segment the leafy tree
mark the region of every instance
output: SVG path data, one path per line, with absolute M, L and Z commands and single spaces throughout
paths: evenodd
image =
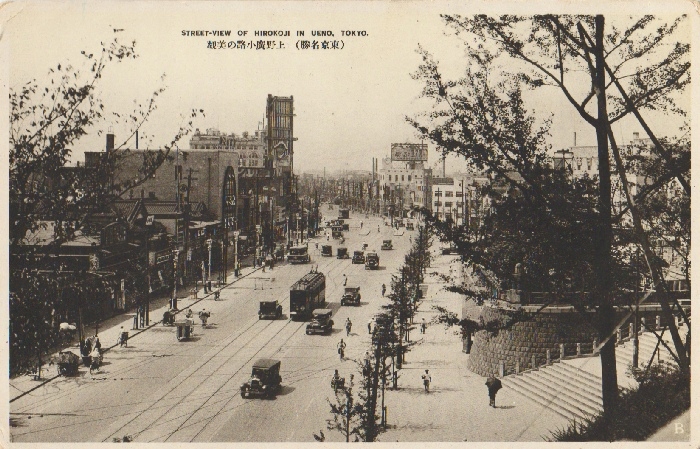
M 595 306 L 600 315 L 600 339 L 606 342 L 601 351 L 604 408 L 614 410 L 618 395 L 613 334 L 616 326 L 613 304 L 616 291 L 612 196 L 613 164 L 621 182 L 634 225 L 635 243 L 642 248 L 667 319 L 671 317 L 672 310 L 663 292 L 665 288 L 662 274 L 653 257 L 648 238 L 626 180 L 626 170 L 611 125 L 632 114 L 653 142 L 652 153 L 663 165 L 663 175 L 657 177 L 656 189 L 664 187 L 673 179 L 689 197 L 689 159 L 680 156 L 654 134 L 642 116 L 643 111 L 662 109 L 670 113 L 686 113 L 674 102 L 689 84 L 689 44 L 671 41 L 686 18 L 681 17 L 667 24 L 651 16 L 633 18 L 631 23 L 606 27 L 605 16 L 559 16 L 551 15 L 528 17 L 510 16 L 482 17 L 442 16 L 446 23 L 465 41 L 468 65 L 465 76 L 457 81 L 444 79 L 436 61 L 422 48 L 423 63 L 415 77 L 425 82 L 423 95 L 433 100 L 436 107 L 423 119 L 409 118 L 419 132 L 433 141 L 446 152 L 462 155 L 477 168 L 517 189 L 525 203 L 549 212 L 538 216 L 545 226 L 572 223 L 567 220 L 575 208 L 568 204 L 556 205 L 557 193 L 546 190 L 548 174 L 546 161 L 549 148 L 546 144 L 549 122 L 537 125 L 524 106 L 523 90 L 555 87 L 575 110 L 596 132 L 599 166 L 596 187 L 591 272 Z M 671 331 L 680 364 L 686 370 L 689 362 L 677 330 L 672 324 Z M 591 86 L 582 92 L 580 86 Z
M 170 151 L 179 140 L 190 132 L 193 121 L 203 110 L 191 110 L 171 140 L 160 149 L 144 151 L 139 177 L 120 183 L 112 182 L 119 163 L 129 152 L 128 146 L 138 131 L 157 108 L 157 97 L 165 91 L 164 87 L 157 88 L 148 100 L 130 113 L 109 112 L 100 95 L 100 83 L 109 66 L 137 58 L 135 41 L 124 44 L 115 39 L 104 45 L 98 53 L 82 51 L 83 64 L 78 66 L 62 63 L 50 68 L 44 81 L 32 80 L 10 89 L 10 128 L 9 139 L 10 205 L 9 209 L 11 266 L 10 289 L 14 294 L 10 314 L 13 330 L 11 346 L 17 350 L 11 354 L 35 354 L 50 350 L 56 342 L 52 326 L 58 325 L 46 314 L 60 306 L 50 290 L 42 291 L 37 270 L 55 270 L 51 276 L 58 282 L 68 276 L 63 267 L 47 264 L 51 256 L 57 255 L 62 244 L 73 239 L 84 226 L 93 213 L 107 211 L 112 202 L 130 189 L 146 181 L 170 157 Z M 128 137 L 89 169 L 68 167 L 73 147 L 82 138 L 107 121 L 126 125 L 132 130 Z M 96 287 L 76 273 L 74 280 L 75 296 L 83 297 Z M 54 230 L 48 244 L 40 245 L 28 240 L 43 230 Z M 143 275 L 144 270 L 137 267 L 135 276 Z M 100 285 L 101 295 L 106 293 L 106 285 Z M 20 361 L 11 357 L 11 363 Z

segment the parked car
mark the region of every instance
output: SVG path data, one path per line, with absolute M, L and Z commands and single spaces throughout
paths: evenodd
M 378 269 L 379 267 L 379 257 L 377 253 L 375 252 L 369 252 L 366 254 L 365 261 L 365 269 Z
M 338 247 L 337 250 L 337 259 L 348 259 L 349 257 L 348 251 L 346 247 Z
M 332 310 L 328 309 L 315 309 L 312 313 L 312 320 L 306 327 L 306 334 L 309 335 L 318 333 L 323 334 L 329 334 L 332 332 L 333 320 L 331 319 L 332 315 Z
M 364 251 L 354 251 L 354 253 L 352 259 L 352 263 L 355 264 L 363 264 L 365 261 Z
M 277 302 L 279 301 L 276 300 L 272 301 L 260 301 L 259 306 L 259 319 L 277 319 L 281 318 L 282 314 L 282 305 Z
M 327 257 L 331 257 L 333 252 L 332 251 L 332 246 L 330 245 L 322 245 L 321 251 L 321 255 Z
M 360 286 L 346 286 L 345 291 L 341 299 L 341 306 L 351 305 L 358 306 L 360 305 L 360 301 L 361 297 L 360 292 Z
M 393 248 L 392 240 L 383 240 L 381 247 L 382 250 L 392 250 Z
M 251 397 L 260 397 L 273 398 L 280 388 L 282 379 L 280 373 L 281 362 L 273 359 L 259 359 L 253 364 L 251 376 L 248 382 L 241 385 L 240 389 L 242 398 Z

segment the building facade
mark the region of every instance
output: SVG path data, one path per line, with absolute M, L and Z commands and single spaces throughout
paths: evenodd
M 382 159 L 382 167 L 379 171 L 379 189 L 381 193 L 384 205 L 384 213 L 391 209 L 396 216 L 400 210 L 402 216 L 415 207 L 429 207 L 430 187 L 432 170 L 427 167 L 427 156 L 428 148 L 427 144 L 395 143 L 391 147 L 391 156 Z

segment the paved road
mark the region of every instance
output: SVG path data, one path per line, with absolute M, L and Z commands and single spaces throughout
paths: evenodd
M 350 261 L 322 257 L 311 242 L 312 264 L 327 276 L 326 298 L 334 312 L 335 329 L 332 336 L 306 336 L 304 323 L 287 320 L 260 321 L 256 318 L 259 300 L 278 299 L 287 314 L 289 310 L 289 287 L 310 269 L 311 265 L 284 265 L 264 273 L 258 271 L 223 290 L 220 301 L 205 300 L 192 307 L 195 312 L 205 308 L 213 313 L 208 327 L 197 326 L 195 337 L 190 342 L 176 342 L 174 327 L 157 326 L 131 340 L 128 348 L 117 348 L 107 353 L 101 373 L 91 376 L 83 369 L 78 377 L 58 379 L 11 404 L 11 412 L 19 427 L 12 427 L 12 439 L 17 442 L 108 441 L 129 434 L 136 442 L 279 441 L 313 441 L 312 433 L 325 428 L 325 421 L 329 416 L 327 398 L 333 396 L 328 382 L 335 368 L 345 377 L 358 371 L 352 358 L 361 358 L 370 345 L 366 322 L 381 308 L 381 283 L 389 284 L 391 274 L 395 273 L 409 247 L 409 234 L 394 237 L 391 228 L 383 226 L 377 231 L 380 219 L 355 216 L 349 220 L 351 225 L 345 244 L 351 253 L 365 242 L 381 256 L 380 270 L 365 270 L 363 265 L 352 265 Z M 248 378 L 253 360 L 263 357 L 282 360 L 283 389 L 275 400 L 242 399 L 238 387 Z M 340 307 L 343 274 L 347 275 L 349 284 L 361 284 L 362 303 L 360 307 Z M 340 361 L 334 347 L 342 336 L 347 340 L 346 361 Z M 392 238 L 396 250 L 378 251 L 383 238 Z M 343 324 L 348 316 L 354 323 L 352 334 L 346 338 Z M 329 440 L 340 440 L 340 434 L 325 431 Z M 179 307 L 185 307 L 192 301 L 184 300 Z M 366 226 L 359 230 L 360 219 Z M 321 245 L 326 238 L 315 240 Z M 338 244 L 332 241 L 334 252 Z

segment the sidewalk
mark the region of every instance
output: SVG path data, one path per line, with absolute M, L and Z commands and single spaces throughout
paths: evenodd
M 148 326 L 136 330 L 132 329 L 135 315 L 134 311 L 123 313 L 104 320 L 98 324 L 98 332 L 103 352 L 107 352 L 118 345 L 117 341 L 121 331 L 129 331 L 129 342 L 154 326 L 162 322 L 163 313 L 170 308 L 170 296 L 153 299 L 150 303 L 150 322 Z M 56 366 L 49 366 L 47 361 L 42 368 L 42 378 L 35 381 L 32 375 L 21 375 L 10 379 L 10 403 L 58 377 Z M 178 294 L 178 302 L 181 309 L 180 313 L 184 310 L 182 301 L 187 301 L 187 308 L 204 300 L 214 299 L 214 293 L 203 294 L 203 287 L 199 287 L 196 300 L 189 300 L 184 298 L 189 297 L 189 288 L 186 296 L 183 290 L 182 295 Z M 228 285 L 261 269 L 260 267 L 249 267 L 241 268 L 241 275 L 237 278 L 233 275 L 233 271 L 227 273 Z M 79 355 L 79 347 L 77 342 L 62 350 L 70 350 Z M 86 327 L 86 332 L 89 336 L 94 334 L 94 326 Z
M 399 372 L 398 391 L 387 390 L 385 401 L 387 409 L 387 431 L 378 436 L 381 442 L 397 441 L 404 442 L 433 441 L 471 442 L 484 441 L 524 441 L 541 442 L 550 435 L 551 431 L 566 425 L 565 419 L 508 389 L 502 389 L 496 399 L 497 408 L 490 407 L 484 378 L 473 373 L 467 369 L 468 354 L 462 353 L 462 343 L 456 327 L 446 328 L 440 324 L 429 325 L 425 334 L 420 334 L 419 325 L 423 317 L 428 323 L 437 313 L 431 306 L 439 305 L 461 316 L 462 299 L 460 295 L 442 290 L 443 283 L 432 272 L 449 275 L 451 267 L 446 262 L 453 259 L 447 255 L 435 258 L 426 278 L 429 287 L 427 298 L 422 302 L 414 320 L 415 329 L 411 333 L 411 341 L 419 342 L 406 356 L 406 362 Z M 421 377 L 425 369 L 429 370 L 432 380 L 429 394 L 424 391 Z M 456 266 L 452 271 L 452 275 L 456 274 Z

